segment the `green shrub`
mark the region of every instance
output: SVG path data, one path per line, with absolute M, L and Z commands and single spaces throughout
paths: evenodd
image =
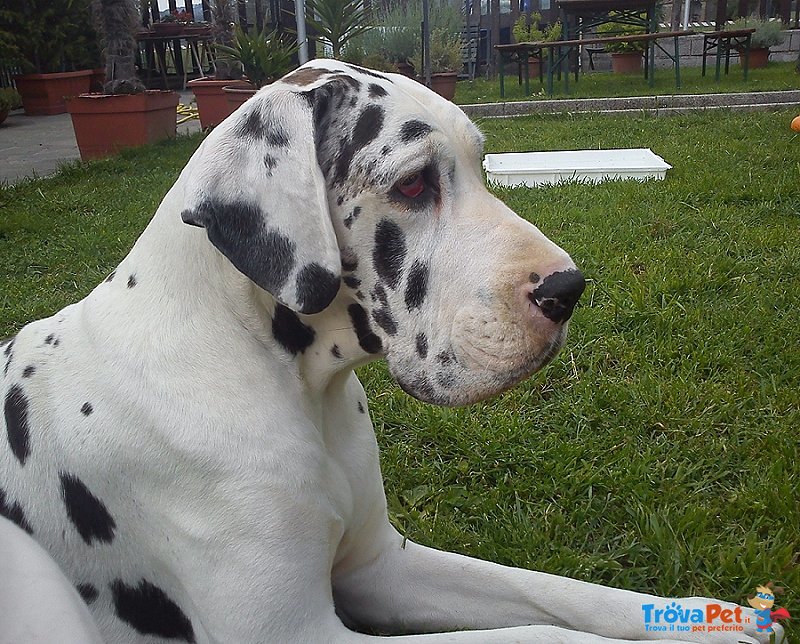
M 610 22 L 599 25 L 596 32 L 599 37 L 635 35 L 640 35 L 646 33 L 646 28 L 642 25 L 632 25 L 615 22 Z M 608 53 L 624 53 L 643 52 L 645 49 L 645 42 L 640 42 L 619 41 L 602 45 Z M 610 12 L 610 17 L 616 16 L 615 12 Z M 644 22 L 645 18 L 643 13 L 640 17 Z
M 770 21 L 762 20 L 756 17 L 738 18 L 735 22 L 726 27 L 727 30 L 737 30 L 742 29 L 755 28 L 756 30 L 751 37 L 751 49 L 767 48 L 781 43 L 783 38 L 781 31 L 781 23 L 778 21 Z
M 3 111 L 7 109 L 16 109 L 22 106 L 21 97 L 17 91 L 9 88 L 10 89 L 0 89 L 0 111 Z

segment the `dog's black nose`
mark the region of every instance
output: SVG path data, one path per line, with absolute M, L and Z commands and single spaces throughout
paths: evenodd
M 562 323 L 569 319 L 577 302 L 585 289 L 585 281 L 581 272 L 577 270 L 567 270 L 553 273 L 545 278 L 542 282 L 528 297 L 542 312 L 547 318 L 557 323 Z

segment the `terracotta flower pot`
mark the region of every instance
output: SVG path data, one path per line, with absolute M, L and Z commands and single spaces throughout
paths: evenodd
M 77 95 L 89 92 L 93 70 L 80 70 L 82 71 L 45 74 L 30 74 L 15 76 L 15 82 L 17 90 L 22 97 L 23 107 L 27 115 L 52 115 L 66 112 L 64 97 Z
M 751 48 L 749 52 L 748 67 L 750 69 L 757 69 L 766 67 L 768 63 L 770 52 L 770 48 Z M 744 49 L 738 49 L 740 62 L 742 65 L 744 61 Z
M 616 52 L 611 54 L 612 70 L 616 73 L 625 74 L 640 73 L 642 70 L 643 53 L 639 52 Z
M 538 79 L 540 75 L 541 61 L 537 58 L 529 58 L 528 63 L 528 75 L 529 79 Z
M 152 23 L 150 27 L 153 34 L 158 36 L 165 37 L 178 36 L 182 34 L 185 26 L 179 22 L 155 22 L 157 23 Z
M 77 143 L 83 160 L 105 157 L 115 153 L 121 149 L 155 142 L 176 136 L 177 106 L 180 98 L 178 92 L 151 90 L 139 94 L 127 95 L 86 94 L 66 100 L 68 110 L 71 115 Z
M 450 72 L 448 73 L 436 73 L 431 75 L 431 89 L 444 98 L 451 101 L 455 96 L 457 79 L 458 76 L 456 72 Z
M 217 125 L 233 112 L 240 103 L 234 106 L 228 99 L 228 95 L 223 90 L 226 86 L 241 89 L 253 89 L 248 81 L 224 80 L 218 80 L 214 78 L 200 78 L 188 82 L 187 86 L 193 91 L 198 109 L 201 126 L 204 129 Z
M 231 113 L 237 109 L 256 93 L 257 91 L 251 84 L 249 88 L 241 88 L 233 86 L 229 82 L 228 85 L 222 89 L 231 107 Z

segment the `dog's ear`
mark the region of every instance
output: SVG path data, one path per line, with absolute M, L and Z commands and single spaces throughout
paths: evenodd
M 339 290 L 341 275 L 340 254 L 329 213 L 325 181 L 317 160 L 312 100 L 281 86 L 262 90 L 211 132 L 187 166 L 182 218 L 185 223 L 205 228 L 209 240 L 240 271 L 290 309 L 307 314 L 320 312 L 330 304 Z

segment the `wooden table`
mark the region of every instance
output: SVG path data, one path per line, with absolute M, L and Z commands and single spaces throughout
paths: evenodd
M 675 69 L 676 87 L 680 88 L 680 61 L 679 39 L 686 36 L 693 35 L 694 31 L 677 31 L 594 38 L 586 38 L 548 42 L 542 41 L 494 46 L 500 56 L 500 88 L 501 98 L 504 97 L 504 78 L 505 62 L 515 57 L 521 61 L 526 61 L 531 54 L 542 60 L 545 52 L 547 53 L 548 69 L 547 73 L 548 79 L 547 88 L 548 94 L 553 95 L 553 80 L 555 72 L 563 76 L 565 93 L 569 91 L 569 68 L 562 70 L 564 61 L 569 61 L 570 53 L 588 45 L 599 45 L 624 42 L 644 42 L 651 55 L 646 58 L 645 75 L 649 80 L 650 87 L 654 85 L 655 62 L 655 47 L 657 46 L 673 60 Z M 671 53 L 657 42 L 663 39 L 673 39 L 675 50 Z M 523 65 L 526 95 L 530 95 L 527 65 Z M 578 67 L 575 71 L 576 82 L 578 77 Z M 540 65 L 540 79 L 542 74 Z
M 157 60 L 162 83 L 164 89 L 169 89 L 167 74 L 167 52 L 171 49 L 176 74 L 182 78 L 182 87 L 185 88 L 188 74 L 183 62 L 181 41 L 185 42 L 190 53 L 192 65 L 200 75 L 204 75 L 203 59 L 207 53 L 210 61 L 211 44 L 212 40 L 210 33 L 181 33 L 177 35 L 160 35 L 150 32 L 143 32 L 136 35 L 137 43 L 143 46 L 145 51 L 144 61 L 146 80 L 150 81 L 150 74 Z
M 751 37 L 756 28 L 748 28 L 736 30 L 708 32 L 704 33 L 702 68 L 702 76 L 706 75 L 706 59 L 708 52 L 715 50 L 716 74 L 716 81 L 720 81 L 721 63 L 723 52 L 725 57 L 725 74 L 729 74 L 730 54 L 732 48 L 740 48 L 744 50 L 742 62 L 744 80 L 747 81 L 749 62 L 749 55 L 751 43 Z

